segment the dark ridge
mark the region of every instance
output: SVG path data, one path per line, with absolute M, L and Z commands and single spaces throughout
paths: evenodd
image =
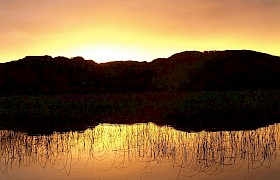
M 27 94 L 57 94 L 80 93 L 119 92 L 160 91 L 175 91 L 213 90 L 264 89 L 277 89 L 280 85 L 280 58 L 266 54 L 247 50 L 228 50 L 226 51 L 207 51 L 203 52 L 193 51 L 188 51 L 175 54 L 168 58 L 162 58 L 156 59 L 150 63 L 133 61 L 120 61 L 98 64 L 90 60 L 85 60 L 81 57 L 77 57 L 70 59 L 64 57 L 36 56 L 28 56 L 20 60 L 0 64 L 0 82 L 1 86 L 0 95 Z
M 181 62 L 183 60 L 190 62 L 190 61 L 194 61 L 198 60 L 204 56 L 205 55 L 201 52 L 197 51 L 184 51 L 186 52 L 177 53 L 168 58 L 170 61 Z

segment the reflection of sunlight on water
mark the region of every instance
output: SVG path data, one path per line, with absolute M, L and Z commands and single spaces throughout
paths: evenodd
M 170 171 L 175 172 L 177 177 L 191 176 L 195 176 L 202 173 L 212 175 L 216 175 L 222 173 L 225 167 L 229 167 L 233 170 L 237 170 L 245 167 L 248 172 L 254 169 L 265 167 L 270 167 L 272 162 L 276 161 L 279 151 L 279 125 L 274 125 L 250 131 L 233 131 L 188 133 L 176 130 L 168 126 L 160 127 L 152 123 L 147 124 L 119 125 L 102 124 L 91 129 L 81 132 L 55 133 L 49 136 L 29 136 L 23 133 L 4 130 L 0 131 L 0 156 L 1 160 L 0 169 L 4 174 L 10 171 L 35 164 L 39 164 L 43 168 L 52 168 L 56 170 L 63 170 L 68 176 L 74 167 L 80 167 L 84 173 L 84 168 L 93 172 L 102 171 L 111 171 L 117 169 L 126 169 L 135 172 L 152 173 L 157 171 L 162 168 L 166 169 L 166 163 Z

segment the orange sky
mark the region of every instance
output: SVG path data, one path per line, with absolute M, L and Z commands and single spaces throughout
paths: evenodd
M 90 0 L 47 0 L 43 1 L 33 0 L 0 0 L 0 62 L 15 60 L 22 58 L 28 55 L 44 55 L 72 57 L 80 56 L 100 62 L 116 60 L 126 60 L 149 61 L 159 57 L 167 57 L 178 52 L 190 50 L 200 50 L 248 49 L 280 56 L 280 0 L 274 0 L 157 0 L 108 0 L 104 1 Z

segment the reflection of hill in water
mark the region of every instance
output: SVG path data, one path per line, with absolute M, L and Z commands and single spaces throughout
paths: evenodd
M 0 97 L 0 129 L 24 132 L 31 134 L 51 134 L 55 131 L 64 132 L 71 131 L 84 131 L 89 127 L 103 123 L 122 124 L 145 123 L 152 122 L 158 125 L 169 125 L 178 129 L 186 131 L 198 131 L 205 130 L 209 131 L 254 129 L 272 124 L 280 121 L 280 90 L 269 91 L 261 90 L 245 90 L 243 91 L 208 91 L 186 92 L 158 92 L 124 93 L 92 94 L 81 94 L 45 96 L 22 96 Z
M 184 176 L 194 176 L 199 173 L 204 173 L 212 175 L 221 173 L 225 167 L 230 166 L 235 170 L 244 165 L 249 169 L 255 169 L 261 167 L 269 167 L 273 161 L 275 161 L 279 153 L 279 125 L 274 125 L 250 131 L 232 131 L 188 133 L 175 130 L 169 127 L 160 127 L 150 123 L 148 124 L 122 125 L 114 125 L 104 124 L 82 132 L 57 133 L 47 136 L 29 136 L 25 134 L 12 131 L 0 130 L 0 149 L 1 161 L 0 168 L 3 173 L 9 173 L 10 169 L 20 168 L 38 163 L 43 168 L 47 168 L 51 167 L 60 170 L 64 170 L 67 174 L 71 173 L 71 168 L 80 163 L 85 163 L 80 167 L 91 166 L 92 172 L 96 168 L 107 170 L 118 168 L 127 168 L 131 166 L 135 166 L 139 163 L 143 164 L 143 168 L 138 171 L 151 172 L 157 171 L 164 164 L 169 164 L 171 168 L 178 169 L 179 177 Z M 101 163 L 106 161 L 106 166 Z

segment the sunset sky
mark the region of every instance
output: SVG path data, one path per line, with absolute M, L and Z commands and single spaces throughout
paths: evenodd
M 103 62 L 115 60 L 126 60 L 149 61 L 159 57 L 168 57 L 175 53 L 190 50 L 196 50 L 200 51 L 209 50 L 242 49 L 248 49 L 280 56 L 280 0 L 274 0 L 101 0 L 46 0 L 42 1 L 36 0 L 0 0 L 0 62 L 3 62 L 20 59 L 28 55 L 44 55 L 72 57 L 77 56 L 82 56 L 86 59 L 91 59 L 97 62 Z

